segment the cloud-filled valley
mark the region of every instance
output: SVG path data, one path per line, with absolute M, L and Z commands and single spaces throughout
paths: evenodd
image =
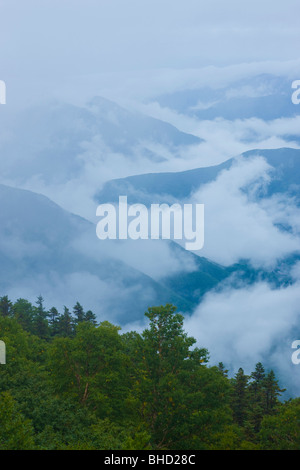
M 118 104 L 110 99 L 97 97 L 82 105 L 57 101 L 20 110 L 12 116 L 0 115 L 2 130 L 0 139 L 1 199 L 1 223 L 0 232 L 1 262 L 6 271 L 1 277 L 1 291 L 13 298 L 24 297 L 34 301 L 39 294 L 52 304 L 73 306 L 77 300 L 96 313 L 99 318 L 119 322 L 125 329 L 134 324 L 138 330 L 143 323 L 143 311 L 152 304 L 173 303 L 186 315 L 186 328 L 197 340 L 198 344 L 212 351 L 211 361 L 217 362 L 225 356 L 232 372 L 241 363 L 249 371 L 258 360 L 264 360 L 290 380 L 291 390 L 296 394 L 299 384 L 293 376 L 289 350 L 291 341 L 299 330 L 299 241 L 300 219 L 299 178 L 300 174 L 299 119 L 296 108 L 291 102 L 290 73 L 259 73 L 247 79 L 228 78 L 226 85 L 208 82 L 187 90 L 182 84 L 170 93 L 157 93 Z M 163 240 L 99 241 L 95 233 L 96 208 L 99 203 L 115 203 L 123 193 L 131 203 L 205 203 L 205 246 L 199 253 L 189 253 L 176 243 Z

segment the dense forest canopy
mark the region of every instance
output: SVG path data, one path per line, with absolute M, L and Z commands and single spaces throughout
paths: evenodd
M 149 308 L 145 314 L 148 320 L 148 327 L 140 334 L 134 331 L 123 333 L 119 327 L 106 321 L 98 323 L 94 313 L 86 310 L 77 302 L 72 311 L 65 307 L 62 313 L 54 307 L 46 312 L 41 295 L 34 305 L 24 298 L 13 303 L 4 295 L 0 300 L 0 339 L 6 343 L 7 362 L 0 367 L 0 449 L 37 449 L 48 450 L 61 449 L 138 450 L 237 450 L 241 449 L 260 450 L 295 450 L 300 448 L 300 398 L 282 401 L 283 390 L 272 370 L 266 370 L 259 362 L 250 376 L 246 375 L 241 367 L 231 379 L 223 363 L 209 367 L 209 351 L 195 347 L 196 340 L 185 333 L 183 316 L 176 312 L 176 306 L 170 305 Z

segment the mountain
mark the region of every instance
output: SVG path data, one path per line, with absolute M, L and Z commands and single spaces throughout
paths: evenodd
M 47 198 L 33 192 L 0 185 L 0 260 L 1 264 L 0 277 L 0 294 L 15 297 L 29 297 L 32 301 L 41 293 L 47 302 L 59 305 L 71 303 L 70 307 L 78 301 L 88 308 L 94 310 L 99 319 L 113 319 L 123 323 L 142 319 L 145 310 L 150 306 L 168 303 L 176 304 L 181 311 L 188 312 L 192 310 L 202 295 L 230 275 L 232 270 L 217 265 L 185 251 L 177 245 L 166 240 L 174 257 L 185 256 L 197 263 L 196 276 L 192 281 L 197 283 L 195 289 L 199 292 L 191 296 L 187 285 L 190 281 L 190 275 L 177 275 L 166 280 L 157 281 L 113 256 L 114 247 L 97 239 L 93 224 L 62 209 Z
M 140 202 L 145 204 L 170 201 L 174 198 L 178 200 L 186 200 L 198 189 L 202 186 L 215 180 L 223 170 L 229 170 L 238 159 L 243 157 L 248 159 L 259 155 L 265 158 L 268 164 L 273 168 L 272 173 L 272 179 L 270 183 L 259 196 L 264 197 L 269 197 L 274 194 L 282 193 L 294 196 L 299 204 L 300 190 L 299 182 L 300 180 L 300 150 L 291 148 L 278 148 L 280 149 L 258 150 L 252 150 L 218 165 L 180 172 L 158 173 L 137 175 L 135 176 L 108 181 L 99 192 L 95 195 L 95 199 L 98 203 L 111 202 L 117 202 L 120 195 L 127 195 L 129 204 Z
M 271 74 L 261 74 L 253 77 L 240 79 L 228 85 L 222 86 L 222 76 L 218 86 L 205 87 L 178 91 L 157 96 L 153 100 L 162 106 L 183 114 L 203 120 L 209 120 L 219 118 L 230 120 L 255 118 L 257 119 L 270 120 L 278 118 L 289 117 L 295 116 L 297 112 L 297 107 L 293 104 L 291 99 L 293 91 L 291 87 L 293 81 L 281 76 L 275 76 Z
M 162 203 L 187 202 L 193 193 L 204 185 L 215 181 L 222 171 L 229 170 L 242 158 L 249 159 L 258 155 L 263 156 L 271 167 L 271 179 L 269 183 L 253 193 L 252 185 L 244 187 L 243 191 L 247 193 L 252 200 L 253 196 L 257 201 L 277 195 L 290 196 L 299 206 L 300 157 L 300 150 L 287 148 L 282 149 L 260 150 L 253 150 L 231 159 L 219 165 L 181 172 L 139 175 L 107 182 L 95 197 L 96 202 L 100 204 L 108 202 L 117 203 L 120 195 L 126 195 L 129 204 L 142 203 L 148 206 L 153 203 Z M 199 303 L 205 293 L 219 285 L 220 281 L 230 282 L 231 287 L 238 286 L 240 282 L 250 285 L 259 280 L 265 280 L 278 287 L 292 283 L 291 269 L 299 259 L 299 253 L 295 252 L 280 260 L 278 265 L 270 268 L 254 268 L 247 259 L 241 259 L 238 263 L 225 267 L 213 263 L 205 258 L 197 256 L 194 261 L 196 268 L 190 272 L 186 273 L 171 274 L 160 281 L 167 287 L 177 292 L 195 304 Z M 188 252 L 184 252 L 184 257 L 191 256 Z M 279 227 L 284 230 L 289 228 Z
M 34 178 L 39 178 L 48 183 L 61 183 L 81 175 L 87 161 L 96 161 L 100 164 L 110 155 L 115 158 L 120 154 L 130 161 L 135 161 L 142 157 L 152 162 L 164 161 L 166 152 L 175 156 L 185 148 L 201 143 L 202 139 L 180 131 L 169 123 L 132 111 L 128 111 L 111 101 L 97 96 L 88 105 L 83 107 L 62 103 L 53 103 L 47 106 L 40 106 L 28 109 L 13 119 L 3 123 L 2 134 L 6 137 L 0 141 L 0 153 L 6 158 L 1 158 L 0 167 L 2 178 L 9 178 L 19 182 Z
M 184 133 L 168 123 L 134 111 L 130 111 L 109 100 L 99 97 L 95 97 L 88 105 L 88 109 L 93 115 L 95 119 L 97 127 L 100 131 L 106 144 L 114 149 L 114 151 L 126 151 L 130 152 L 138 143 L 149 142 L 153 142 L 160 145 L 164 145 L 176 152 L 181 146 L 195 145 L 201 143 L 203 140 L 191 134 Z
M 254 150 L 243 153 L 243 157 L 250 158 L 257 155 L 262 155 L 273 169 L 272 174 L 272 178 L 269 184 L 264 188 L 264 192 L 259 196 L 264 197 L 270 197 L 275 194 L 284 194 L 293 197 L 299 207 L 300 203 L 300 150 L 289 148 L 278 148 L 280 149 L 264 150 Z

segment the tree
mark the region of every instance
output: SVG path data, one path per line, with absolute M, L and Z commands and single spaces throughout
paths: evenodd
M 32 333 L 34 332 L 33 320 L 34 316 L 34 308 L 32 304 L 27 300 L 22 298 L 20 298 L 14 303 L 13 307 L 14 313 L 14 317 L 22 327 L 25 330 Z
M 48 313 L 44 308 L 44 304 L 43 306 L 44 301 L 43 296 L 39 295 L 36 302 L 37 306 L 37 307 L 34 308 L 34 330 L 37 335 L 41 338 L 44 339 L 48 339 L 49 337 L 49 326 L 47 318 L 48 314 Z
M 263 382 L 265 378 L 265 370 L 261 362 L 258 362 L 255 367 L 255 371 L 251 373 L 251 376 L 252 382 L 250 386 L 251 390 L 253 391 L 255 395 L 259 395 Z
M 85 321 L 85 314 L 84 310 L 82 306 L 78 301 L 73 308 L 73 313 L 75 317 L 75 323 L 78 324 L 84 321 Z
M 7 392 L 3 393 L 0 393 L 0 450 L 28 450 L 34 448 L 33 430 L 30 421 L 25 419 L 18 411 L 16 404 L 11 395 Z
M 68 307 L 61 316 L 54 306 L 48 313 L 40 296 L 36 307 L 24 299 L 18 299 L 12 307 L 12 314 L 0 316 L 0 338 L 6 343 L 7 362 L 0 370 L 0 449 L 62 449 L 195 450 L 258 450 L 262 449 L 295 450 L 300 448 L 300 398 L 283 404 L 279 399 L 283 391 L 280 387 L 273 371 L 267 372 L 259 362 L 249 378 L 241 367 L 232 379 L 227 378 L 227 371 L 221 362 L 218 367 L 208 366 L 208 350 L 195 347 L 195 339 L 187 335 L 183 327 L 183 316 L 171 305 L 150 308 L 145 314 L 149 324 L 141 334 L 130 331 L 120 335 L 120 328 L 105 321 L 98 326 L 94 325 L 93 314 L 86 312 L 85 319 L 75 326 Z M 37 318 L 47 321 L 48 314 L 51 335 L 45 338 L 36 335 Z
M 224 377 L 228 377 L 228 373 L 229 371 L 227 369 L 226 370 L 224 365 L 223 362 L 219 362 L 218 367 L 219 370 Z
M 259 439 L 260 445 L 263 450 L 300 450 L 300 399 L 298 398 L 281 405 L 278 410 L 278 413 L 272 416 L 265 416 L 261 424 L 261 428 L 259 434 Z
M 244 426 L 246 420 L 248 415 L 249 399 L 248 386 L 249 376 L 245 375 L 243 369 L 239 367 L 239 369 L 233 380 L 232 405 L 233 413 L 235 422 L 240 426 Z
M 263 403 L 264 410 L 264 414 L 268 415 L 274 413 L 278 407 L 280 403 L 278 397 L 286 390 L 280 388 L 276 379 L 275 374 L 272 369 L 267 375 L 264 380 L 264 405 Z
M 264 414 L 264 392 L 265 370 L 261 362 L 258 362 L 255 367 L 255 371 L 251 373 L 250 380 L 251 378 L 251 382 L 249 386 L 249 414 L 248 429 L 247 431 L 249 435 L 257 434 L 259 431 L 261 422 L 263 418 Z
M 252 381 L 249 386 L 249 400 L 250 404 L 249 421 L 249 430 L 252 426 L 252 433 L 256 434 L 259 432 L 262 420 L 265 415 L 272 414 L 276 411 L 276 407 L 280 404 L 278 398 L 285 390 L 279 388 L 274 372 L 272 370 L 266 375 L 263 365 L 260 362 L 256 364 L 255 370 L 251 375 Z
M 47 313 L 44 308 L 44 300 L 42 296 L 40 294 L 37 298 L 36 305 L 37 305 L 36 310 L 36 314 L 45 319 L 47 318 Z
M 49 311 L 48 318 L 49 316 L 49 323 L 52 337 L 53 335 L 54 337 L 57 333 L 58 335 L 59 323 L 59 319 L 60 315 L 58 311 L 55 307 L 52 307 Z
M 150 321 L 149 328 L 144 331 L 142 336 L 145 340 L 146 348 L 151 351 L 151 355 L 154 353 L 153 357 L 147 356 L 153 367 L 153 369 L 159 378 L 165 373 L 171 371 L 173 372 L 182 365 L 182 361 L 188 358 L 195 358 L 200 361 L 207 362 L 208 358 L 208 353 L 205 349 L 200 350 L 196 348 L 193 352 L 189 350 L 197 341 L 193 338 L 187 336 L 183 329 L 183 321 L 184 317 L 180 314 L 176 313 L 177 308 L 172 305 L 168 304 L 165 306 L 149 308 L 145 315 Z
M 94 325 L 97 325 L 97 318 L 95 314 L 90 310 L 88 310 L 85 315 L 85 321 L 90 323 Z
M 217 368 L 207 368 L 208 353 L 206 349 L 201 349 L 194 347 L 195 339 L 187 335 L 183 329 L 183 316 L 177 313 L 173 305 L 168 304 L 164 306 L 149 308 L 145 315 L 150 320 L 149 327 L 142 333 L 141 342 L 137 337 L 136 346 L 141 359 L 135 382 L 134 395 L 140 397 L 141 414 L 145 423 L 146 428 L 151 435 L 151 446 L 155 449 L 209 449 L 213 441 L 213 434 L 217 432 L 223 434 L 225 428 L 232 424 L 232 415 L 229 405 L 229 386 L 228 379 L 221 374 Z
M 57 321 L 56 332 L 58 336 L 69 337 L 73 336 L 74 330 L 74 324 L 72 316 L 69 310 L 65 305 L 64 308 L 64 313 L 58 317 Z
M 13 313 L 13 306 L 12 302 L 8 299 L 8 296 L 2 296 L 4 297 L 0 297 L 0 314 L 5 317 L 8 317 L 12 315 Z
M 76 329 L 76 335 L 72 338 L 56 338 L 53 342 L 50 352 L 50 360 L 49 367 L 56 392 L 61 396 L 71 398 L 80 406 L 86 407 L 94 411 L 95 415 L 101 419 L 114 417 L 115 420 L 121 420 L 126 412 L 124 405 L 128 392 L 126 388 L 126 378 L 124 373 L 126 361 L 126 357 L 122 351 L 122 342 L 118 333 L 120 328 L 105 321 L 97 327 L 83 321 Z

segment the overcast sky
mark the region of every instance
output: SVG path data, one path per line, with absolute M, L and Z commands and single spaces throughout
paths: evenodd
M 124 72 L 136 74 L 150 70 L 173 69 L 192 69 L 211 65 L 218 66 L 240 63 L 267 61 L 289 61 L 299 57 L 298 45 L 300 41 L 299 14 L 299 0 L 254 0 L 250 2 L 213 0 L 108 0 L 0 0 L 1 29 L 0 34 L 1 53 L 0 58 L 0 79 L 6 80 L 11 101 L 20 100 L 20 95 L 33 98 L 34 94 L 46 95 L 62 87 L 72 88 L 78 86 L 78 77 L 84 79 L 80 82 L 83 89 L 91 86 L 88 77 L 97 76 L 98 87 L 123 80 Z M 76 89 L 78 94 L 85 94 L 87 90 Z

